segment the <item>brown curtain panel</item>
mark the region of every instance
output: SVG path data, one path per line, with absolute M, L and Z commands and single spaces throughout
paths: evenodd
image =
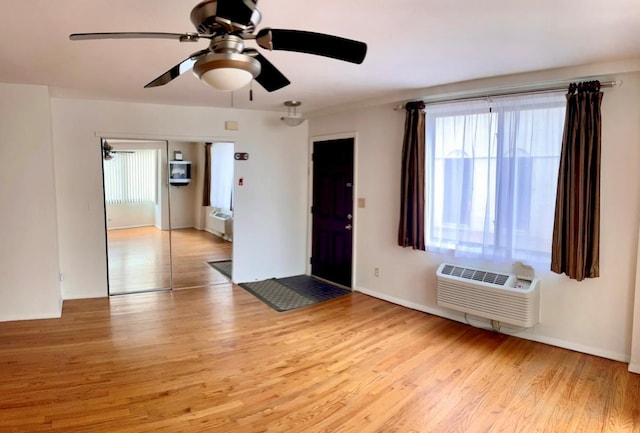
M 551 270 L 559 274 L 564 273 L 569 277 L 580 281 L 586 278 L 599 277 L 600 204 L 601 128 L 601 104 L 603 96 L 598 80 L 584 83 L 572 83 L 567 94 L 567 106 L 559 171 L 552 247 Z
M 210 198 L 211 188 L 211 149 L 212 143 L 206 143 L 204 148 L 205 150 L 204 180 L 203 191 L 203 195 L 202 206 L 210 206 L 211 204 Z
M 406 108 L 406 116 L 402 158 L 401 201 L 400 219 L 398 233 L 398 244 L 403 247 L 411 247 L 418 250 L 425 250 L 424 222 L 425 210 L 425 122 L 424 101 L 407 103 Z

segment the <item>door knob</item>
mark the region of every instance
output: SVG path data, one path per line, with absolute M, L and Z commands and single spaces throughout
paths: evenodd
M 352 226 L 353 225 L 349 224 L 345 226 L 345 229 L 348 230 L 352 230 Z

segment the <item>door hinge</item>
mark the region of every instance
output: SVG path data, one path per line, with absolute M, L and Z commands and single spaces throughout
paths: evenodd
M 313 265 L 313 257 L 310 257 L 309 262 L 310 265 Z
M 310 209 L 311 214 L 315 213 L 314 212 L 314 208 L 312 205 Z

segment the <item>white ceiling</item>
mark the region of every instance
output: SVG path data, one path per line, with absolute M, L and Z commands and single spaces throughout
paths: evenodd
M 500 75 L 609 61 L 640 58 L 640 0 L 395 0 L 391 1 L 339 0 L 258 0 L 263 17 L 258 29 L 266 27 L 305 30 L 332 34 L 368 43 L 368 54 L 362 66 L 302 53 L 261 51 L 293 84 L 269 94 L 254 82 L 254 101 L 250 103 L 247 88 L 231 93 L 211 90 L 189 73 L 160 88 L 144 89 L 144 85 L 207 44 L 204 39 L 197 43 L 181 43 L 170 40 L 117 40 L 69 41 L 69 33 L 123 31 L 193 32 L 188 14 L 199 0 L 47 0 L 5 1 L 0 20 L 0 82 L 49 85 L 54 96 L 172 104 L 281 110 L 284 100 L 302 100 L 301 112 L 319 110 L 369 99 L 382 99 L 401 92 L 442 84 Z

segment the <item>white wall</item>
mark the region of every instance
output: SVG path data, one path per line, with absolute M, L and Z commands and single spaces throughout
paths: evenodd
M 536 271 L 541 280 L 541 323 L 520 336 L 623 361 L 630 360 L 638 233 L 640 218 L 640 172 L 637 168 L 640 157 L 640 73 L 615 73 L 613 78 L 625 81 L 622 87 L 605 91 L 603 106 L 601 211 L 601 277 L 579 283 L 541 269 Z M 461 320 L 463 316 L 436 307 L 435 270 L 442 261 L 460 262 L 452 257 L 400 248 L 396 244 L 399 211 L 400 167 L 404 121 L 404 111 L 392 111 L 396 103 L 357 108 L 338 113 L 311 116 L 310 136 L 356 131 L 358 138 L 356 195 L 366 199 L 366 207 L 358 210 L 355 223 L 356 241 L 355 288 L 366 293 L 417 309 Z M 609 73 L 612 69 L 590 67 L 473 82 L 428 90 L 433 94 L 495 87 L 500 85 L 569 79 L 590 74 Z M 427 91 L 413 94 L 413 100 L 428 95 Z M 378 266 L 381 275 L 376 278 L 373 271 Z
M 2 205 L 0 232 L 0 321 L 35 318 L 58 317 L 61 313 L 61 301 L 58 277 L 58 249 L 53 158 L 51 135 L 51 115 L 47 87 L 0 84 L 0 201 Z
M 236 163 L 236 199 L 234 250 L 234 280 L 239 282 L 304 273 L 306 252 L 307 168 L 307 124 L 292 129 L 281 124 L 278 113 L 241 110 L 171 106 L 52 98 L 51 103 L 55 159 L 61 269 L 66 273 L 62 291 L 65 299 L 107 296 L 107 275 L 105 255 L 104 212 L 100 164 L 101 160 L 99 136 L 178 141 L 233 141 L 237 152 L 250 152 L 250 160 Z M 224 121 L 233 120 L 239 122 L 239 131 L 224 131 Z M 237 186 L 237 180 L 244 178 L 244 187 Z
M 155 224 L 156 205 L 152 202 L 147 202 L 143 203 L 107 204 L 106 206 L 107 228 L 110 230 L 117 229 L 151 226 Z

